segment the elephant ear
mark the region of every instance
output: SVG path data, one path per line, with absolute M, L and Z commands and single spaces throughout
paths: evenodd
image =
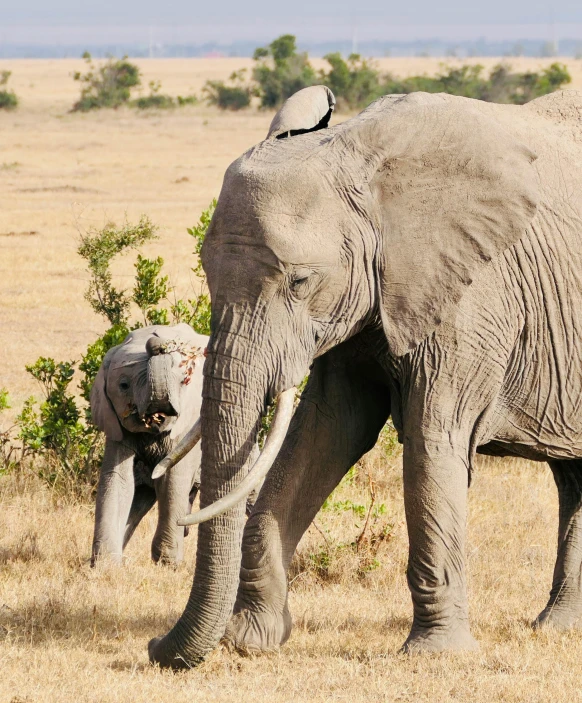
M 335 98 L 330 89 L 325 86 L 319 85 L 302 89 L 290 97 L 283 105 L 272 120 L 267 137 L 267 139 L 277 138 L 281 139 L 326 128 L 328 125 L 335 106 Z
M 351 122 L 358 125 L 348 131 L 364 163 L 364 182 L 368 182 L 372 198 L 373 226 L 379 233 L 379 292 L 382 322 L 392 352 L 399 356 L 408 352 L 429 336 L 459 301 L 475 276 L 494 258 L 521 238 L 535 214 L 538 197 L 536 173 L 531 164 L 537 157 L 509 133 L 475 101 L 458 97 L 418 93 L 408 96 L 390 96 L 378 101 Z
M 119 347 L 117 345 L 107 352 L 100 367 L 92 387 L 90 397 L 91 415 L 93 423 L 106 435 L 107 439 L 119 442 L 123 437 L 122 428 L 114 409 L 106 393 L 107 379 L 107 372 L 116 351 Z

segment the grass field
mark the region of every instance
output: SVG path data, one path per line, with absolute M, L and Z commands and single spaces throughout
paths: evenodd
M 407 657 L 398 652 L 410 626 L 411 606 L 405 579 L 407 541 L 403 514 L 400 459 L 376 449 L 363 461 L 354 480 L 338 489 L 305 537 L 292 575 L 291 608 L 296 626 L 289 642 L 275 655 L 247 659 L 219 649 L 199 669 L 179 674 L 158 671 L 147 664 L 146 647 L 149 637 L 166 631 L 182 610 L 191 584 L 196 537 L 188 537 L 186 563 L 176 570 L 151 565 L 148 555 L 155 516 L 146 519 L 129 546 L 125 568 L 89 569 L 93 506 L 53 496 L 31 476 L 0 477 L 0 703 L 90 702 L 297 701 L 573 701 L 582 700 L 582 634 L 534 633 L 529 624 L 545 604 L 551 582 L 557 530 L 557 500 L 550 472 L 545 465 L 516 461 L 481 460 L 471 489 L 468 558 L 471 619 L 482 648 L 479 653 Z M 146 251 L 163 255 L 181 296 L 196 284 L 190 272 L 192 243 L 185 230 L 219 190 L 224 169 L 234 158 L 265 135 L 272 115 L 258 112 L 223 114 L 200 105 L 165 113 L 138 114 L 128 110 L 83 115 L 67 113 L 79 91 L 70 76 L 81 61 L 0 61 L 0 69 L 13 70 L 12 86 L 23 100 L 19 111 L 0 115 L 0 384 L 10 390 L 14 409 L 0 420 L 5 428 L 27 395 L 38 391 L 23 369 L 41 354 L 74 359 L 104 326 L 82 298 L 87 276 L 75 252 L 79 231 L 147 213 L 160 227 L 160 239 Z M 170 94 L 198 92 L 207 78 L 222 78 L 245 63 L 242 59 L 141 61 L 146 80 L 159 77 Z M 435 59 L 385 59 L 381 66 L 400 75 L 436 70 Z M 375 483 L 377 518 L 372 520 L 358 553 L 348 545 L 360 535 L 370 497 L 368 474 Z M 131 263 L 116 263 L 116 283 L 131 282 Z M 582 62 L 570 62 L 575 88 L 582 88 Z M 537 68 L 548 60 L 512 60 L 514 68 Z M 369 540 L 372 534 L 388 535 L 372 555 Z

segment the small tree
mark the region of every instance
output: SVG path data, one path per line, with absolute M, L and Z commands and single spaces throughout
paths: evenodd
M 81 236 L 81 242 L 78 248 L 79 255 L 86 260 L 91 277 L 85 297 L 95 311 L 106 318 L 111 325 L 126 324 L 131 302 L 125 291 L 120 291 L 113 287 L 110 266 L 112 260 L 115 256 L 128 249 L 137 249 L 147 242 L 156 238 L 156 228 L 147 217 L 142 216 L 137 226 L 125 225 L 119 230 L 113 223 L 107 224 L 104 228 L 98 231 L 92 230 L 86 234 Z
M 340 53 L 336 52 L 327 55 L 323 58 L 330 64 L 331 70 L 327 73 L 321 71 L 320 75 L 321 79 L 332 91 L 338 100 L 339 106 L 352 109 L 365 107 L 370 102 L 383 94 L 380 74 L 374 66 L 357 54 L 351 54 L 345 62 Z
M 79 81 L 83 85 L 80 98 L 73 106 L 73 111 L 87 111 L 103 108 L 116 108 L 129 102 L 131 89 L 141 84 L 141 78 L 139 68 L 128 61 L 126 56 L 121 59 L 110 57 L 101 67 L 96 67 L 89 52 L 82 55 L 87 64 L 88 69 L 86 73 L 76 72 L 73 75 L 74 80 Z
M 258 86 L 257 92 L 260 98 L 262 108 L 275 108 L 281 105 L 286 99 L 299 90 L 316 83 L 317 74 L 310 64 L 307 53 L 297 53 L 295 36 L 287 34 L 279 37 L 266 47 L 256 48 L 253 58 L 257 62 L 252 75 Z
M 8 90 L 6 86 L 11 75 L 11 72 L 5 70 L 0 72 L 0 109 L 12 110 L 16 108 L 18 104 L 18 99 L 16 95 L 13 91 Z

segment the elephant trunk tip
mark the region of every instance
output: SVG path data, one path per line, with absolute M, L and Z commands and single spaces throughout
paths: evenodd
M 146 351 L 149 357 L 160 355 L 164 352 L 164 341 L 157 336 L 153 335 L 146 341 Z

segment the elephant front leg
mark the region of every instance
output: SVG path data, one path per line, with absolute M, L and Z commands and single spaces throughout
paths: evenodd
M 469 629 L 464 552 L 467 512 L 468 469 L 467 459 L 459 455 L 448 442 L 440 444 L 406 436 L 404 444 L 404 489 L 406 516 L 409 539 L 409 558 L 407 578 L 412 597 L 414 610 L 412 629 L 403 649 L 410 652 L 474 649 L 478 646 Z
M 330 353 L 315 362 L 308 385 L 297 410 L 287 438 L 274 465 L 268 475 L 244 531 L 239 589 L 233 615 L 227 627 L 224 639 L 240 651 L 267 651 L 275 649 L 289 638 L 292 624 L 287 602 L 287 570 L 298 543 L 326 499 L 352 465 L 373 446 L 389 414 L 389 393 L 385 386 L 366 377 L 356 365 L 341 363 L 341 355 Z
M 124 545 L 124 535 L 134 496 L 134 473 L 133 469 L 134 453 L 121 443 L 107 440 L 98 484 L 94 533 L 91 562 L 93 566 L 99 558 L 106 557 L 115 562 L 121 563 Z
M 155 489 L 158 501 L 158 525 L 152 543 L 152 559 L 157 563 L 169 565 L 178 565 L 183 559 L 185 529 L 177 524 L 178 519 L 189 513 L 191 507 L 189 499 L 192 484 L 194 468 L 190 457 L 187 456 L 163 476 L 154 481 Z
M 558 489 L 559 501 L 559 516 L 558 549 L 549 601 L 534 623 L 538 627 L 551 626 L 561 629 L 567 629 L 578 625 L 582 614 L 582 461 L 554 461 L 549 463 Z

